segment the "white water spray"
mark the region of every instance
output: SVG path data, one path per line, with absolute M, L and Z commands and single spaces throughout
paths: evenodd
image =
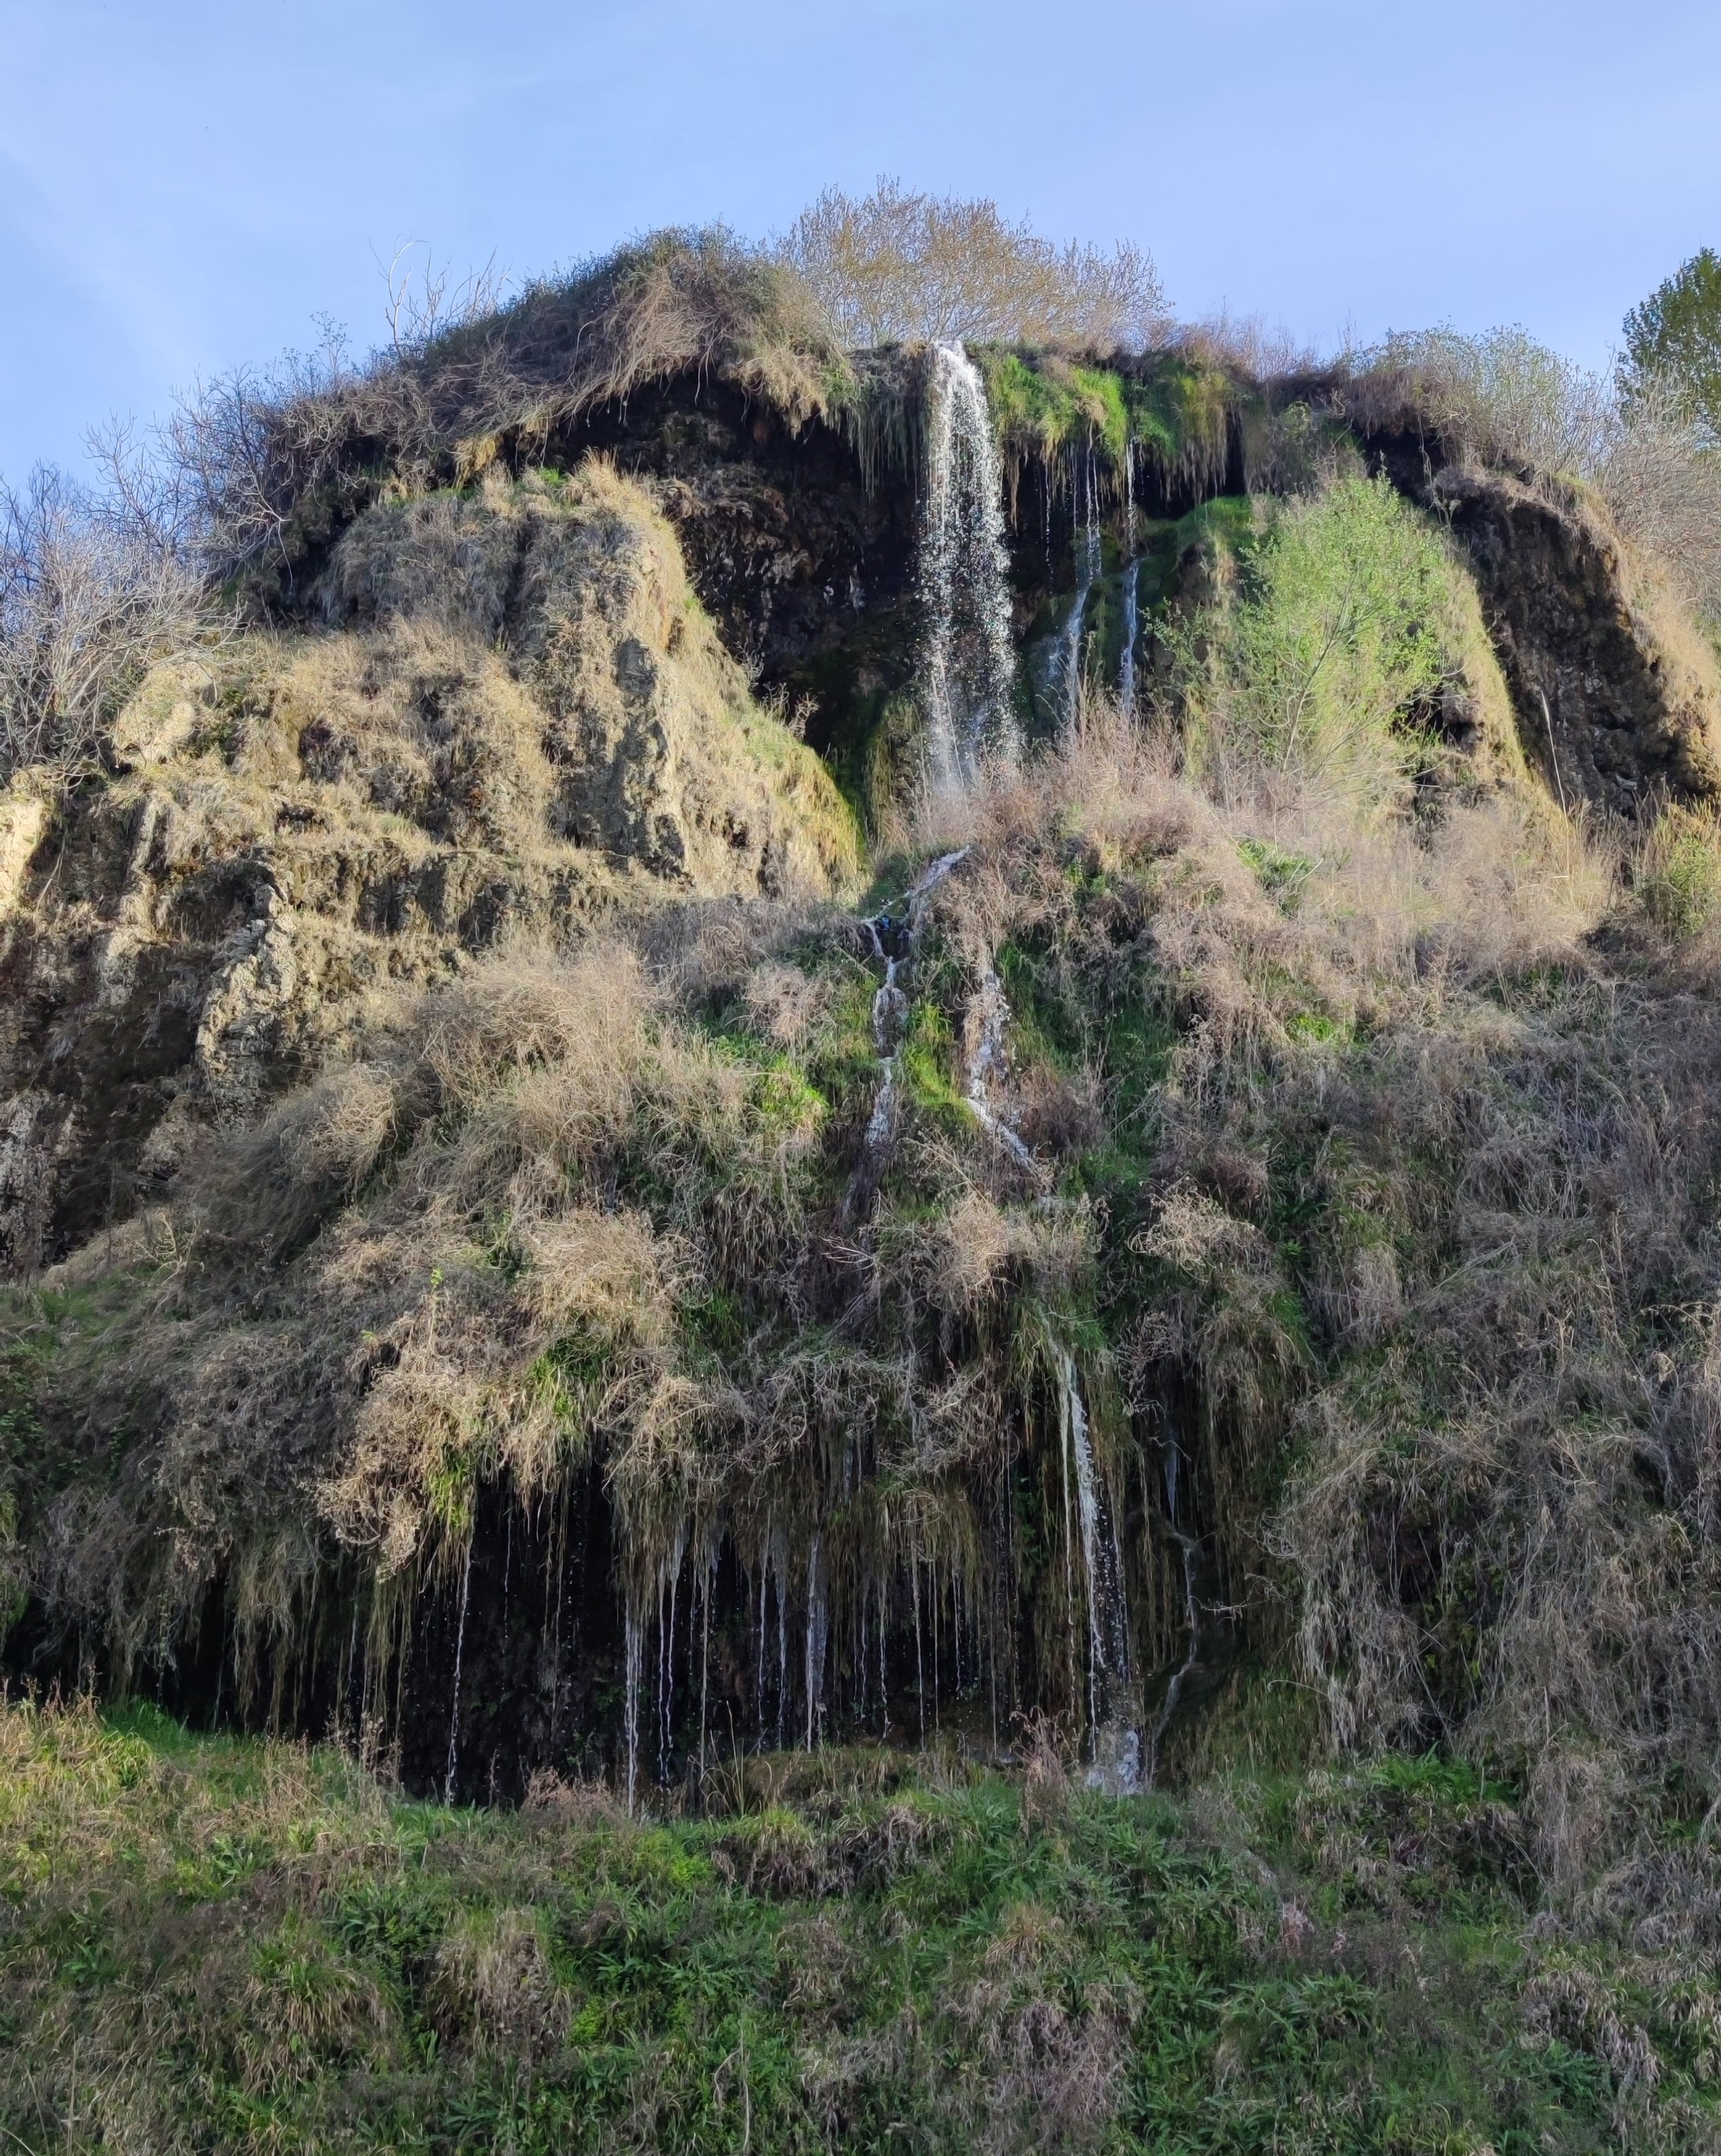
M 1078 475 L 1071 470 L 1071 508 L 1075 534 L 1076 587 L 1061 655 L 1060 675 L 1065 725 L 1074 725 L 1080 701 L 1081 640 L 1088 601 L 1102 564 L 1102 543 L 1093 459 L 1090 450 Z
M 469 1532 L 463 1574 L 453 1681 L 453 1695 L 449 1745 L 445 1771 L 444 1801 L 451 1805 L 455 1801 L 458 1780 L 458 1758 L 464 1645 L 470 1599 L 473 1533 Z
M 924 665 L 932 783 L 940 790 L 958 790 L 970 781 L 983 755 L 1015 756 L 1019 746 L 1010 702 L 1015 670 L 999 463 L 983 380 L 962 345 L 935 345 L 928 354 L 926 492 L 922 506 L 918 578 L 927 629 Z
M 1059 1406 L 1067 1515 L 1071 1466 L 1074 1466 L 1076 1521 L 1082 1551 L 1088 1635 L 1089 1718 L 1095 1747 L 1088 1779 L 1092 1785 L 1125 1794 L 1139 1784 L 1141 1739 L 1127 1712 L 1128 1685 L 1128 1625 L 1121 1559 L 1102 1483 L 1098 1472 L 1074 1358 L 1061 1344 L 1052 1353 L 1059 1387 Z
M 983 971 L 974 1006 L 977 1037 L 969 1070 L 967 1101 L 978 1122 L 1021 1166 L 1038 1174 L 1040 1168 L 1032 1152 L 1017 1132 L 997 1113 L 991 1103 L 990 1089 L 994 1080 L 1002 1080 L 1005 1069 L 1004 1040 L 1010 1009 L 994 968 L 988 962 Z
M 885 961 L 885 978 L 875 996 L 872 1012 L 875 1047 L 880 1060 L 880 1084 L 862 1141 L 861 1152 L 845 1204 L 845 1216 L 851 1219 L 865 1211 L 877 1185 L 893 1133 L 900 1081 L 900 1060 L 909 1015 L 909 999 L 900 978 L 915 957 L 922 915 L 927 898 L 966 855 L 969 849 L 964 847 L 932 860 L 906 896 L 900 917 L 887 911 L 865 921 L 875 956 Z

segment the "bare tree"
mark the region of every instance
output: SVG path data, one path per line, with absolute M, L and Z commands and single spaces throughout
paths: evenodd
M 439 336 L 496 314 L 502 305 L 510 280 L 492 254 L 481 269 L 470 271 L 456 284 L 449 264 L 438 264 L 428 244 L 417 239 L 401 242 L 388 265 L 378 262 L 387 289 L 385 317 L 389 326 L 391 350 L 397 356 L 421 351 Z M 415 263 L 419 249 L 424 249 L 422 265 Z
M 321 480 L 352 425 L 348 402 L 367 377 L 348 362 L 343 337 L 326 329 L 323 347 L 312 354 L 290 352 L 267 372 L 242 367 L 208 381 L 198 380 L 180 398 L 161 435 L 161 461 L 174 473 L 191 526 L 214 574 L 221 576 L 278 547 L 301 499 Z
M 813 287 L 844 344 L 862 346 L 919 338 L 984 340 L 1138 349 L 1153 341 L 1168 326 L 1164 292 L 1150 255 L 1130 242 L 1107 250 L 1074 243 L 1061 246 L 1035 234 L 1026 222 L 1010 223 L 991 199 L 968 201 L 908 191 L 886 177 L 864 199 L 829 188 L 801 216 L 775 251 Z
M 1354 357 L 1344 400 L 1354 418 L 1381 419 L 1410 406 L 1442 434 L 1449 452 L 1514 465 L 1528 475 L 1583 483 L 1600 497 L 1618 530 L 1656 563 L 1682 598 L 1713 628 L 1721 624 L 1721 457 L 1682 382 L 1644 370 L 1609 377 L 1580 367 L 1516 328 L 1500 328 L 1474 336 L 1443 328 L 1396 336 Z
M 0 483 L 0 778 L 25 767 L 40 767 L 68 785 L 97 765 L 104 729 L 148 665 L 196 633 L 203 608 L 199 581 L 178 550 L 151 521 L 168 508 L 123 452 L 123 436 L 115 449 L 128 474 L 132 496 L 85 496 L 55 470 L 39 468 L 22 492 Z
M 1379 419 L 1409 406 L 1443 436 L 1451 452 L 1521 465 L 1543 474 L 1590 477 L 1601 458 L 1618 415 L 1608 381 L 1539 343 L 1519 326 L 1504 326 L 1472 336 L 1445 327 L 1390 335 L 1381 344 L 1349 355 L 1346 405 L 1354 418 Z
M 1621 531 L 1663 565 L 1682 594 L 1713 629 L 1721 629 L 1721 452 L 1711 445 L 1708 428 L 1693 413 L 1682 386 L 1653 375 L 1641 375 L 1614 413 L 1593 477 Z

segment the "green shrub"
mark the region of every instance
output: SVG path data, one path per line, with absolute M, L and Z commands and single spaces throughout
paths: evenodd
M 1713 920 L 1721 906 L 1721 826 L 1713 811 L 1670 806 L 1656 821 L 1644 844 L 1636 888 L 1643 907 L 1657 925 L 1677 940 L 1693 937 Z
M 1624 384 L 1627 394 L 1656 380 L 1671 384 L 1708 437 L 1711 446 L 1721 441 L 1721 254 L 1704 247 L 1625 317 L 1626 360 Z
M 1288 506 L 1244 563 L 1243 594 L 1220 629 L 1214 680 L 1200 728 L 1199 755 L 1209 765 L 1263 768 L 1318 782 L 1369 809 L 1396 799 L 1425 752 L 1420 716 L 1446 673 L 1455 571 L 1436 531 L 1385 480 L 1347 476 L 1321 497 Z

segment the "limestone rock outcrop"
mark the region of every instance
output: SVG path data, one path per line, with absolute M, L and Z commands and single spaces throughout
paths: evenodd
M 754 700 L 690 592 L 674 535 L 642 489 L 595 462 L 573 480 L 376 508 L 349 532 L 329 577 L 330 630 L 285 637 L 253 633 L 155 671 L 113 728 L 114 773 L 57 808 L 33 792 L 0 796 L 0 1267 L 27 1273 L 132 1209 L 170 1174 L 203 1121 L 247 1113 L 337 1050 L 378 998 L 443 978 L 507 933 L 572 936 L 595 917 L 695 896 L 819 896 L 846 883 L 857 860 L 853 822 L 824 765 Z

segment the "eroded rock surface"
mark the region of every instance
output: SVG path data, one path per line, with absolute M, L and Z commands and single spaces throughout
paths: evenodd
M 567 936 L 596 917 L 691 894 L 788 897 L 829 892 L 854 871 L 853 824 L 823 765 L 753 700 L 690 593 L 674 535 L 641 490 L 597 464 L 575 479 L 375 509 L 347 535 L 329 581 L 333 630 L 285 639 L 253 634 L 152 675 L 113 731 L 117 773 L 57 812 L 31 793 L 0 798 L 0 1266 L 28 1272 L 118 1218 L 167 1178 L 205 1120 L 245 1114 L 341 1047 L 377 997 L 442 978 L 509 932 Z
M 1645 585 L 1618 541 L 1575 498 L 1567 502 L 1506 475 L 1447 468 L 1430 490 L 1475 569 L 1493 638 L 1512 693 L 1525 752 L 1558 796 L 1631 811 L 1658 789 L 1682 798 L 1709 798 L 1721 791 L 1721 701 L 1712 658 Z

